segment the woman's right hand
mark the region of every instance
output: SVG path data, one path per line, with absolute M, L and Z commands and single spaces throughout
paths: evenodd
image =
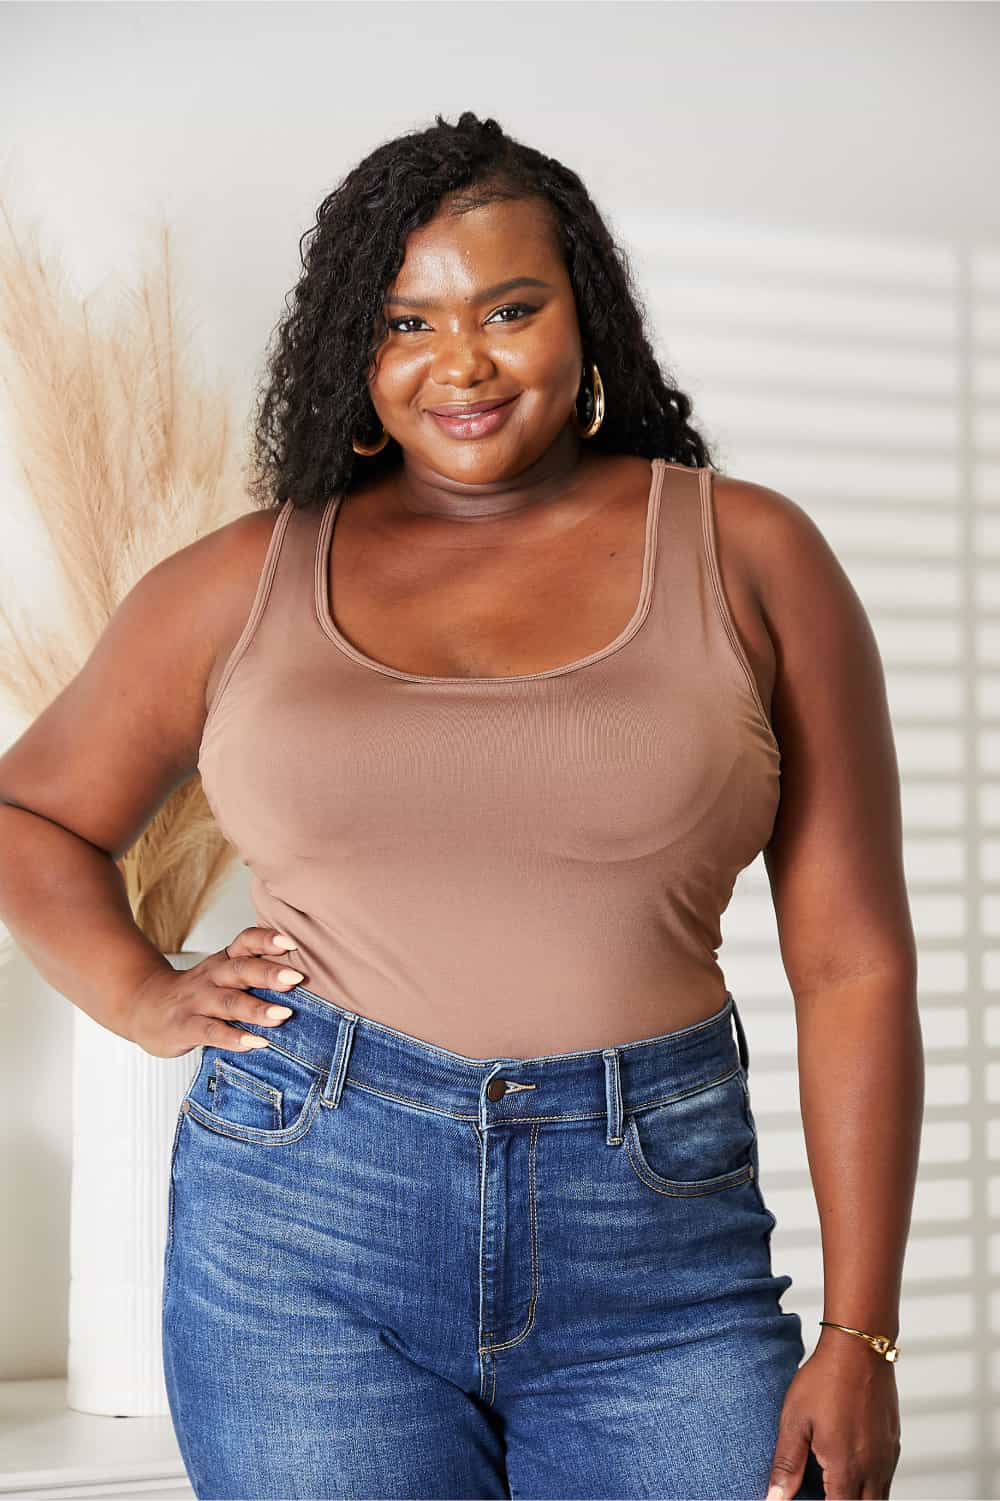
M 269 1013 L 273 1004 L 246 993 L 249 987 L 274 990 L 293 988 L 306 977 L 283 962 L 280 956 L 292 944 L 269 928 L 251 927 L 242 931 L 227 947 L 186 970 L 153 971 L 130 1004 L 127 1026 L 129 1039 L 154 1057 L 176 1058 L 203 1044 L 241 1053 L 269 1043 L 263 1038 L 226 1024 L 245 1020 L 266 1027 L 278 1027 L 291 1013 L 290 1008 L 280 1008 L 288 1014 L 273 1016 Z

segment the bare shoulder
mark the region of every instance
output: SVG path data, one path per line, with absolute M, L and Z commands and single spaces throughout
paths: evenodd
M 729 569 L 733 591 L 752 597 L 755 615 L 776 653 L 783 650 L 790 661 L 795 658 L 797 641 L 814 639 L 818 622 L 835 633 L 849 627 L 855 640 L 867 632 L 864 612 L 844 568 L 820 527 L 800 503 L 775 488 L 735 477 L 716 475 L 712 481 L 722 569 Z
M 752 575 L 755 583 L 761 584 L 773 569 L 797 558 L 804 563 L 809 555 L 817 563 L 823 555 L 835 562 L 834 555 L 818 526 L 803 506 L 787 495 L 769 486 L 736 477 L 716 474 L 712 480 L 718 529 L 739 553 L 742 564 Z
M 278 510 L 246 512 L 163 558 L 141 576 L 120 602 L 78 673 L 0 758 L 0 799 L 44 816 L 117 857 L 137 839 L 167 797 L 195 773 L 206 714 L 206 683 L 234 627 L 238 636 L 249 612 Z
M 715 493 L 718 529 L 752 585 L 776 660 L 771 715 L 782 754 L 782 794 L 772 836 L 764 854 L 776 910 L 784 967 L 798 1002 L 878 969 L 909 974 L 915 960 L 903 865 L 899 773 L 881 653 L 863 601 L 832 546 L 806 509 L 791 497 L 765 485 L 716 476 Z
M 732 477 L 714 477 L 715 509 L 721 552 L 727 555 L 736 587 L 751 591 L 759 620 L 775 653 L 775 684 L 788 712 L 793 701 L 822 720 L 830 705 L 819 701 L 836 681 L 848 692 L 853 673 L 864 673 L 870 693 L 877 695 L 880 666 L 873 631 L 862 603 L 842 563 L 818 524 L 799 502 L 772 487 Z M 790 735 L 794 726 L 788 722 L 785 732 Z
M 173 555 L 176 559 L 187 557 L 190 567 L 196 571 L 203 569 L 209 572 L 220 567 L 225 569 L 228 577 L 234 582 L 262 566 L 281 508 L 275 506 L 247 511 L 213 530 Z
M 270 507 L 247 511 L 196 538 L 163 558 L 134 586 L 134 592 L 152 593 L 156 582 L 162 582 L 165 590 L 186 592 L 189 606 L 197 605 L 197 630 L 204 640 L 212 637 L 214 621 L 223 621 L 232 610 L 239 610 L 242 601 L 241 594 L 251 577 L 255 587 L 267 550 L 281 507 Z
M 158 576 L 161 590 L 170 605 L 161 627 L 177 650 L 188 649 L 188 661 L 197 664 L 197 679 L 191 678 L 200 691 L 200 702 L 209 704 L 215 679 L 239 637 L 247 620 L 281 506 L 248 510 L 190 542 L 162 560 L 137 587 L 152 601 Z
M 206 535 L 173 556 L 179 560 L 185 557 L 195 579 L 224 584 L 226 588 L 213 590 L 227 614 L 234 612 L 238 615 L 245 601 L 248 612 L 281 509 L 278 505 L 246 512 Z M 244 597 L 249 586 L 250 600 Z
M 740 549 L 746 565 L 762 588 L 791 598 L 798 595 L 808 599 L 810 589 L 817 584 L 842 593 L 848 577 L 833 546 L 809 511 L 791 496 L 764 484 L 718 474 L 714 481 L 716 508 L 719 525 Z

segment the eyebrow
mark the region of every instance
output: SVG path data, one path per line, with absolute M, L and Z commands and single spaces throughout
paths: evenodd
M 479 302 L 485 302 L 522 286 L 531 286 L 544 289 L 552 290 L 552 284 L 540 279 L 531 277 L 517 277 L 480 290 L 472 299 Z M 428 310 L 438 305 L 434 300 L 391 296 L 385 299 L 385 306 L 406 306 Z

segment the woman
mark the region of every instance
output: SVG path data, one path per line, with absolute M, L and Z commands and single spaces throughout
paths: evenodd
M 257 417 L 255 509 L 158 565 L 130 594 L 76 682 L 3 758 L 0 793 L 38 828 L 35 856 L 73 887 L 73 919 L 31 933 L 33 958 L 106 1025 L 160 1058 L 203 1049 L 174 1134 L 163 1322 L 165 1367 L 176 1435 L 198 1497 L 755 1497 L 887 1497 L 900 1446 L 893 1355 L 923 1098 L 914 947 L 901 865 L 897 770 L 879 657 L 863 609 L 822 536 L 797 504 L 769 488 L 717 475 L 686 398 L 660 374 L 623 257 L 576 174 L 469 113 L 381 145 L 323 202 Z M 810 1358 L 771 1261 L 773 1214 L 762 1197 L 745 1030 L 715 956 L 733 881 L 764 849 L 796 1011 L 803 1114 L 823 1233 L 826 1321 Z M 178 974 L 134 928 L 107 865 L 197 766 L 218 820 L 251 868 L 257 923 L 197 967 Z M 101 980 L 73 937 L 81 911 L 101 953 Z

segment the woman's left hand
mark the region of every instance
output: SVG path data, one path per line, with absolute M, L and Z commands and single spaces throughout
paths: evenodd
M 900 1419 L 894 1366 L 856 1336 L 831 1330 L 828 1342 L 821 1338 L 813 1354 L 800 1365 L 785 1394 L 769 1482 L 768 1498 L 779 1495 L 790 1501 L 800 1488 L 810 1447 L 822 1468 L 824 1493 L 828 1501 L 886 1501 L 900 1454 Z M 833 1345 L 833 1334 L 841 1344 Z

